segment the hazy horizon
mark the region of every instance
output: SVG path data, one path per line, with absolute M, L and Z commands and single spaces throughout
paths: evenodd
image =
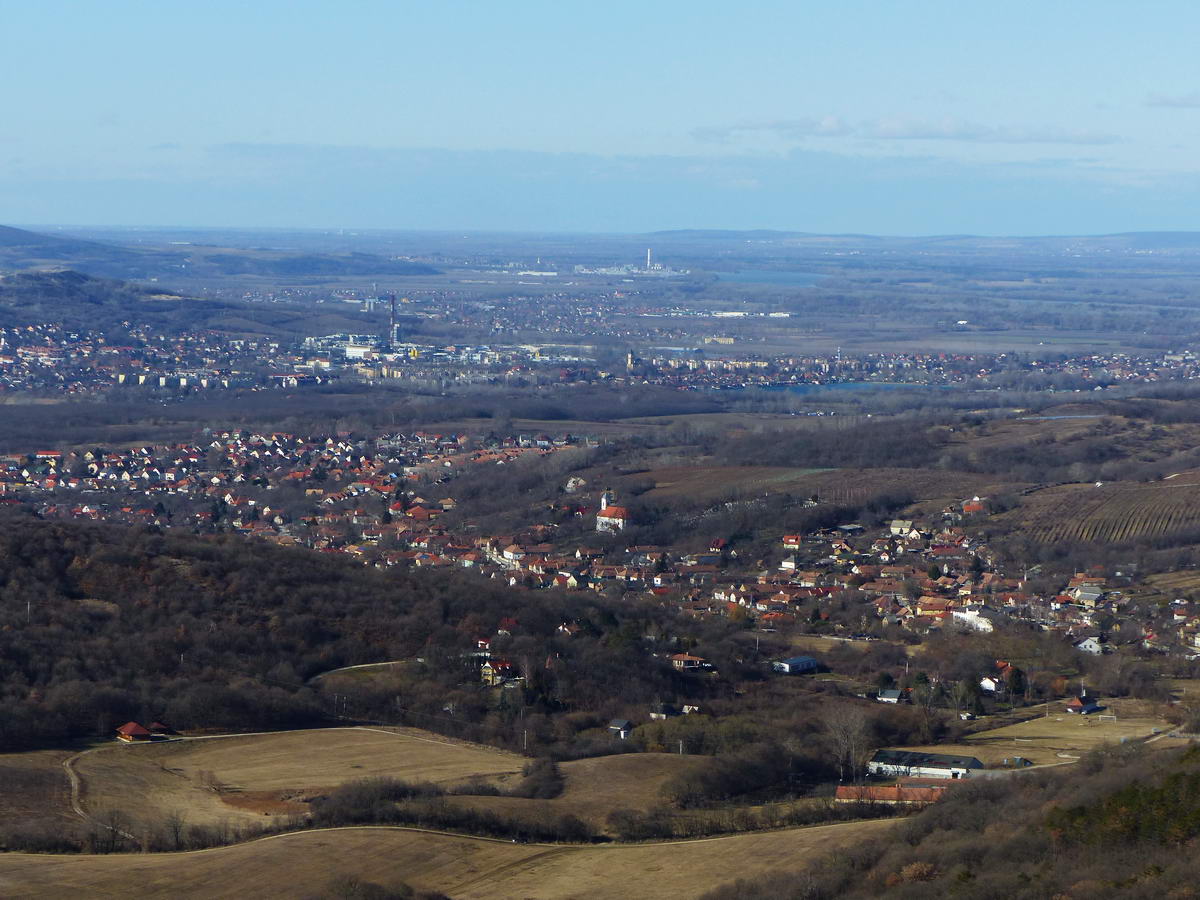
M 67 17 L 37 6 L 0 0 L 6 21 L 5 60 L 26 77 L 8 80 L 0 137 L 0 220 L 89 226 L 185 223 L 189 227 L 337 228 L 592 233 L 626 233 L 697 228 L 875 234 L 1065 235 L 1200 229 L 1200 85 L 1189 40 L 1200 25 L 1200 9 L 1177 1 L 1157 5 L 1152 16 L 1115 2 L 968 8 L 940 0 L 905 8 L 867 2 L 798 5 L 766 0 L 741 6 L 668 0 L 649 6 L 619 0 L 596 11 L 533 0 L 505 7 L 467 2 L 440 7 L 373 2 L 336 10 L 311 0 L 171 8 L 118 0 L 99 8 L 77 3 Z

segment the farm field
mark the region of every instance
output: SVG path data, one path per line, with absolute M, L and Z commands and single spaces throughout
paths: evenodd
M 656 467 L 629 477 L 636 480 L 654 482 L 654 487 L 644 496 L 665 499 L 683 497 L 705 499 L 786 491 L 798 496 L 815 495 L 824 502 L 851 504 L 863 502 L 881 494 L 905 491 L 911 493 L 915 501 L 944 500 L 948 502 L 965 497 L 1017 490 L 1025 485 L 999 484 L 994 476 L 969 473 L 898 468 L 848 469 L 811 469 L 780 467 L 731 466 L 697 466 Z
M 10 898 L 60 896 L 125 897 L 133 883 L 140 897 L 244 898 L 250 884 L 256 897 L 302 898 L 323 896 L 330 882 L 352 875 L 387 887 L 404 881 L 416 888 L 441 890 L 459 900 L 562 900 L 578 898 L 625 900 L 635 884 L 637 897 L 649 900 L 691 898 L 733 878 L 796 870 L 808 860 L 843 845 L 881 838 L 895 820 L 875 820 L 662 844 L 580 846 L 513 843 L 393 828 L 367 827 L 295 833 L 225 848 L 185 853 L 90 856 L 0 855 L 0 895 Z
M 1169 599 L 1173 599 L 1181 595 L 1191 594 L 1200 592 L 1200 570 L 1191 569 L 1150 575 L 1145 578 L 1141 587 L 1153 593 L 1157 593 L 1165 596 Z
M 839 469 L 809 476 L 804 483 L 805 490 L 828 502 L 853 504 L 862 502 L 878 495 L 905 491 L 911 494 L 916 502 L 935 500 L 951 501 L 975 495 L 983 496 L 1018 489 L 1023 486 L 997 482 L 994 475 L 946 471 L 898 468 L 874 468 L 870 469 Z
M 1116 543 L 1171 535 L 1200 528 L 1200 480 L 1189 474 L 1176 478 L 1153 483 L 1105 483 L 1099 487 L 1092 484 L 1071 484 L 1048 488 L 1025 497 L 1020 507 L 1002 515 L 994 517 L 992 521 L 1027 534 L 1036 541 L 1050 543 L 1065 541 Z
M 635 475 L 635 479 L 653 481 L 655 486 L 645 495 L 653 498 L 686 497 L 705 499 L 743 494 L 753 495 L 799 488 L 812 475 L 825 470 L 782 467 L 724 466 L 675 466 L 651 470 Z
M 378 730 L 363 728 L 340 728 L 186 740 L 131 746 L 113 744 L 81 755 L 74 767 L 82 782 L 81 803 L 90 814 L 116 808 L 135 821 L 160 821 L 165 814 L 182 812 L 189 823 L 198 824 L 304 811 L 304 806 L 295 801 L 350 780 L 374 776 L 390 776 L 416 781 L 455 782 L 474 776 L 493 776 L 520 772 L 524 758 L 495 749 L 453 740 L 415 729 Z M 220 783 L 219 793 L 207 786 Z
M 1171 726 L 1166 720 L 1148 714 L 1137 704 L 1112 701 L 1104 703 L 1118 716 L 1117 721 L 1101 720 L 1094 715 L 1083 717 L 1066 713 L 1062 703 L 1051 704 L 1050 716 L 970 734 L 961 743 L 904 747 L 899 749 L 974 756 L 988 766 L 1000 764 L 1004 759 L 1021 756 L 1039 765 L 1074 763 L 1081 754 L 1104 744 L 1149 737 L 1157 728 L 1167 732 Z

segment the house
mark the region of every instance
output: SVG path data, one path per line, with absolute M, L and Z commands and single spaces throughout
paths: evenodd
M 609 724 L 608 729 L 611 734 L 619 739 L 624 740 L 628 738 L 634 728 L 633 723 L 625 719 L 612 719 Z
M 909 701 L 909 694 L 907 690 L 901 689 L 889 689 L 879 691 L 877 695 L 877 701 L 882 703 L 895 704 L 903 703 Z
M 693 671 L 701 668 L 705 662 L 704 658 L 699 657 L 684 653 L 671 655 L 670 662 L 674 668 L 681 671 Z
M 774 671 L 786 674 L 804 674 L 818 671 L 821 664 L 814 658 L 807 656 L 797 656 L 774 662 L 772 666 Z
M 489 660 L 482 665 L 480 671 L 482 681 L 489 686 L 496 686 L 502 684 L 514 675 L 515 669 L 511 662 L 504 660 Z
M 867 765 L 868 774 L 884 777 L 908 776 L 913 775 L 932 778 L 953 779 L 969 777 L 972 771 L 984 769 L 983 763 L 974 757 L 900 750 L 877 750 Z
M 129 743 L 138 742 L 143 742 L 151 740 L 151 732 L 136 722 L 130 721 L 120 727 L 116 731 L 118 740 Z
M 1074 648 L 1078 651 L 1092 655 L 1100 655 L 1106 652 L 1106 647 L 1097 637 L 1093 636 L 1085 639 L 1074 644 Z

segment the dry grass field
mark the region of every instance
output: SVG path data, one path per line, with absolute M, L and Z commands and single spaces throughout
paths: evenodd
M 78 823 L 78 819 L 71 810 L 69 783 L 61 763 L 72 755 L 70 751 L 47 750 L 0 755 L 0 823 L 20 823 L 23 828 L 46 828 L 52 830 L 64 830 Z
M 1122 739 L 1131 740 L 1149 737 L 1158 729 L 1165 731 L 1172 727 L 1165 720 L 1149 714 L 1135 702 L 1109 701 L 1105 713 L 1116 713 L 1116 721 L 1098 719 L 1095 715 L 1083 717 L 1066 713 L 1061 703 L 1051 704 L 1049 716 L 972 734 L 966 737 L 961 743 L 899 748 L 929 752 L 975 756 L 987 766 L 998 765 L 1005 759 L 1020 756 L 1040 765 L 1075 762 L 1083 753 L 1107 743 L 1118 744 Z
M 1154 483 L 1105 483 L 1099 487 L 1092 484 L 1071 484 L 1048 488 L 1025 497 L 1020 507 L 993 520 L 1022 531 L 1039 541 L 1048 543 L 1067 541 L 1115 543 L 1168 535 L 1200 528 L 1200 479 L 1191 472 L 1178 477 Z
M 198 739 L 130 746 L 114 744 L 83 754 L 74 765 L 82 784 L 81 803 L 90 814 L 118 808 L 134 822 L 160 821 L 164 814 L 181 812 L 189 823 L 203 824 L 304 811 L 297 801 L 356 778 L 390 776 L 408 780 L 453 783 L 475 776 L 489 777 L 519 772 L 525 760 L 515 754 L 450 739 L 415 729 L 376 730 L 364 728 L 343 728 Z M 211 789 L 210 784 L 221 784 L 220 792 Z
M 652 753 L 636 753 L 575 760 L 559 764 L 565 782 L 562 794 L 552 799 L 544 800 L 489 796 L 464 796 L 448 798 L 451 803 L 489 811 L 519 820 L 538 820 L 547 815 L 574 815 L 600 830 L 605 829 L 605 820 L 612 811 L 620 809 L 645 810 L 662 802 L 659 792 L 664 782 L 677 773 L 702 764 L 706 758 L 685 755 Z M 517 776 L 504 776 L 491 780 L 503 788 L 517 781 Z
M 1160 595 L 1168 599 L 1173 599 L 1180 596 L 1200 594 L 1200 570 L 1191 569 L 1149 575 L 1143 580 L 1142 588 L 1148 592 Z
M 772 492 L 802 489 L 808 477 L 823 470 L 781 467 L 691 466 L 674 466 L 638 473 L 634 479 L 654 481 L 655 487 L 646 494 L 650 498 L 690 497 L 700 499 L 738 495 L 759 495 Z
M 700 499 L 735 496 L 752 496 L 775 492 L 788 492 L 799 497 L 815 495 L 825 502 L 848 504 L 860 503 L 882 494 L 907 491 L 917 502 L 935 500 L 949 502 L 978 494 L 984 496 L 1005 491 L 1018 490 L 1025 485 L 999 484 L 994 476 L 957 472 L 895 468 L 853 469 L 814 469 L 774 467 L 696 465 L 655 468 L 629 476 L 636 481 L 652 481 L 655 485 L 645 496 L 652 498 L 690 497 Z
M 882 839 L 895 820 L 876 820 L 663 844 L 581 846 L 523 844 L 378 827 L 295 833 L 226 848 L 188 853 L 55 857 L 27 854 L 0 854 L 0 895 L 7 898 L 82 897 L 128 897 L 132 887 L 140 897 L 246 898 L 303 898 L 328 896 L 324 889 L 335 879 L 353 876 L 385 886 L 405 882 L 419 888 L 440 890 L 459 900 L 564 900 L 568 898 L 666 900 L 692 897 L 734 878 L 793 871 L 814 857 L 851 842 Z

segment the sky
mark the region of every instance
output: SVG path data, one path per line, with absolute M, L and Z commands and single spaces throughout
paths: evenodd
M 686 228 L 767 228 L 826 233 L 929 234 L 1071 234 L 1200 229 L 1200 5 L 1182 2 L 950 2 L 607 0 L 603 3 L 467 0 L 415 3 L 404 0 L 214 0 L 192 4 L 130 0 L 0 0 L 0 223 L 28 224 L 615 232 Z

